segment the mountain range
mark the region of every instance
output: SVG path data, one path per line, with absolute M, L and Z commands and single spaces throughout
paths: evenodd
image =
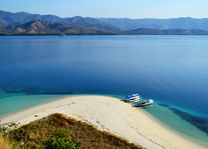
M 53 15 L 46 15 L 32 14 L 24 12 L 20 12 L 14 13 L 0 10 L 0 35 L 60 35 L 64 34 L 69 35 L 118 35 L 116 34 L 122 35 L 126 34 L 135 35 L 208 35 L 208 19 L 183 18 L 163 19 L 140 19 L 118 18 L 100 18 L 82 17 L 78 16 L 67 18 L 63 18 Z

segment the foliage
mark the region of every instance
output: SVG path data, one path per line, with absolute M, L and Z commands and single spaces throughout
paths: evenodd
M 80 143 L 74 140 L 70 141 L 69 139 L 68 141 L 67 135 L 65 133 L 61 132 L 54 136 L 49 138 L 49 139 L 44 142 L 43 143 L 45 149 L 80 149 Z
M 65 116 L 61 114 L 53 114 L 49 116 L 20 127 L 18 127 L 14 124 L 7 125 L 9 126 L 2 129 L 6 134 L 10 141 L 15 142 L 18 147 L 22 149 L 60 149 L 78 149 L 80 148 L 85 149 L 89 148 L 114 149 L 142 149 L 141 146 L 130 143 L 126 140 L 116 136 L 110 133 L 98 130 L 96 127 L 85 122 L 82 122 Z M 16 129 L 11 129 L 10 127 L 14 127 Z
M 11 143 L 2 136 L 0 134 L 0 149 L 11 149 L 12 147 Z
M 0 125 L 0 134 L 6 135 L 4 134 L 6 134 L 10 131 L 16 129 L 17 129 L 19 124 L 12 122 L 11 123 L 7 123 L 3 125 Z
M 9 123 L 3 125 L 0 125 L 0 149 L 13 149 L 13 148 L 17 149 L 19 148 L 17 144 L 14 140 L 10 139 L 10 135 L 9 134 L 12 130 L 16 130 L 18 128 L 18 124 L 17 124 L 13 122 Z

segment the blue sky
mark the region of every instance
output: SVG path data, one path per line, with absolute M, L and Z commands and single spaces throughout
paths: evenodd
M 205 17 L 208 18 L 208 0 L 0 0 L 0 9 L 2 10 L 14 12 L 24 11 L 32 13 L 47 14 L 54 14 L 63 17 L 79 16 L 100 17 L 117 17 L 122 18 L 120 17 L 139 18 L 162 18 L 185 17 L 192 17 L 201 18 Z

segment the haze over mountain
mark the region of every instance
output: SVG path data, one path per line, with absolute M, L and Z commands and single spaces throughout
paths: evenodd
M 77 16 L 69 18 L 63 18 L 53 15 L 45 15 L 33 14 L 22 12 L 13 13 L 0 10 L 0 35 L 19 35 L 32 34 L 39 35 L 56 34 L 54 35 L 63 34 L 71 35 L 90 34 L 136 34 L 164 35 L 208 35 L 208 19 L 183 18 L 165 19 L 139 19 L 117 18 L 97 18 L 83 17 Z
M 208 32 L 208 19 L 204 18 L 205 19 L 200 19 L 192 18 L 186 17 L 188 18 L 181 18 L 163 19 L 139 19 L 117 18 L 104 18 L 98 19 L 103 22 L 111 25 L 116 26 L 123 30 L 133 30 L 138 28 L 142 28 L 159 29 L 179 29 L 194 30 L 192 29 L 207 30 Z
M 208 31 L 195 29 L 194 30 L 182 29 L 152 29 L 144 28 L 141 28 L 137 29 L 128 31 L 124 31 L 123 34 L 132 35 L 208 35 Z

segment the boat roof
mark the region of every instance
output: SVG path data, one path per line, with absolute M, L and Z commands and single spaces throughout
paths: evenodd
M 126 98 L 130 98 L 135 97 L 140 95 L 138 94 L 130 94 L 132 95 L 127 95 Z

